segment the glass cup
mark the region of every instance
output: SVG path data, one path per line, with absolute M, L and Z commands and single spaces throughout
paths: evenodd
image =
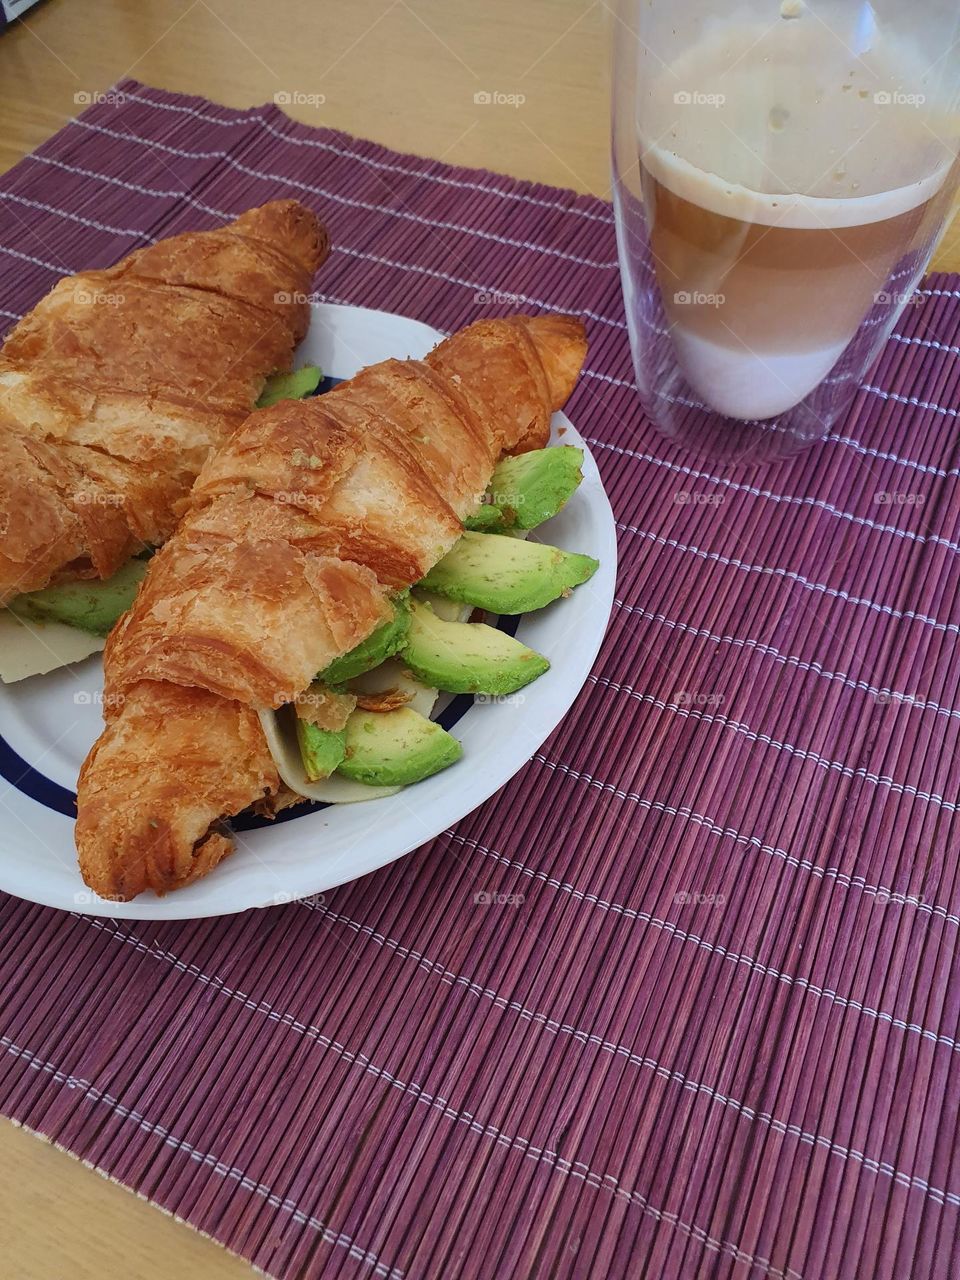
M 670 439 L 716 460 L 756 462 L 789 455 L 827 434 L 843 415 L 902 311 L 911 301 L 951 210 L 958 183 L 958 8 L 955 0 L 743 0 L 725 17 L 713 0 L 620 0 L 615 19 L 613 111 L 614 198 L 623 291 L 638 391 L 649 418 Z

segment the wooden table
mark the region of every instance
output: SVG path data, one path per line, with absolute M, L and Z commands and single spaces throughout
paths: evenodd
M 76 95 L 101 91 L 126 74 L 172 90 L 196 93 L 239 108 L 291 94 L 290 114 L 309 123 L 330 125 L 408 151 L 609 196 L 607 63 L 608 15 L 601 0 L 364 0 L 270 0 L 266 5 L 240 0 L 48 0 L 0 38 L 0 168 L 7 169 L 79 111 Z M 254 1274 L 248 1265 L 46 1144 L 0 1121 L 0 1217 L 5 1275 L 30 1280 L 163 1280 L 173 1275 L 208 1280 Z M 954 221 L 934 262 L 942 270 L 960 270 L 960 226 Z M 520 106 L 474 104 L 473 94 L 483 90 L 524 97 Z M 322 107 L 303 99 L 323 94 Z

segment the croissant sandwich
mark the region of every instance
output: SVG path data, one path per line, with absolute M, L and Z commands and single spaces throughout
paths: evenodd
M 308 328 L 311 278 L 328 253 L 327 233 L 312 212 L 295 201 L 283 199 L 251 210 L 217 230 L 180 234 L 133 253 L 111 268 L 85 272 L 63 279 L 9 334 L 0 352 L 0 605 L 66 580 L 107 579 L 145 548 L 161 545 L 175 528 L 177 504 L 188 492 L 207 455 L 246 419 L 271 372 L 289 369 L 294 348 Z
M 440 726 L 416 713 L 401 680 L 371 693 L 354 675 L 392 653 L 403 676 L 453 690 L 516 687 L 544 670 L 548 662 L 496 628 L 461 619 L 475 604 L 501 614 L 539 607 L 591 576 L 597 562 L 515 536 L 555 511 L 579 480 L 580 450 L 547 444 L 551 412 L 566 402 L 586 354 L 582 324 L 570 316 L 517 317 L 477 322 L 442 342 L 423 360 L 386 360 L 316 399 L 283 402 L 254 413 L 203 465 L 179 528 L 153 560 L 134 604 L 112 631 L 105 651 L 105 729 L 80 770 L 76 839 L 83 878 L 99 895 L 126 900 L 149 888 L 161 894 L 205 875 L 234 848 L 228 819 L 250 808 L 269 814 L 292 799 L 265 731 L 274 715 L 293 714 L 309 779 L 343 771 L 354 786 L 413 781 L 455 760 L 460 746 Z M 491 490 L 491 476 L 511 485 L 521 469 L 530 507 Z M 442 627 L 464 628 L 454 638 L 467 646 L 457 657 Z

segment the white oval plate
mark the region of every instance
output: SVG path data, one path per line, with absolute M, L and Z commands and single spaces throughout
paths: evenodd
M 84 886 L 74 860 L 72 805 L 79 766 L 101 730 L 102 667 L 99 653 L 71 667 L 0 688 L 0 817 L 4 834 L 0 851 L 0 889 L 24 899 L 76 912 L 112 918 L 179 919 L 216 916 L 289 901 L 322 892 L 388 864 L 447 829 L 497 791 L 528 761 L 564 716 L 586 680 L 601 643 L 612 605 L 616 571 L 616 538 L 613 518 L 594 460 L 569 420 L 558 412 L 553 421 L 553 440 L 585 449 L 584 482 L 563 512 L 546 526 L 541 540 L 598 558 L 599 572 L 568 599 L 519 619 L 518 637 L 550 658 L 552 669 L 521 693 L 505 701 L 470 705 L 453 728 L 464 747 L 463 759 L 451 768 L 394 796 L 357 804 L 310 810 L 266 826 L 238 832 L 238 849 L 207 878 L 163 898 L 148 893 L 127 904 L 102 900 Z M 393 314 L 321 303 L 314 306 L 311 327 L 298 352 L 298 364 L 318 364 L 328 376 L 347 378 L 364 366 L 389 357 L 421 357 L 443 336 L 424 324 Z

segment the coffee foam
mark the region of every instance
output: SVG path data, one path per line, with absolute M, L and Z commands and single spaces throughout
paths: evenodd
M 642 155 L 642 162 L 649 174 L 674 194 L 715 214 L 762 225 L 799 229 L 840 229 L 871 224 L 909 212 L 934 196 L 943 184 L 950 170 L 950 159 L 944 159 L 933 172 L 918 181 L 886 191 L 857 197 L 823 197 L 792 193 L 761 193 L 736 183 L 726 182 L 716 174 L 703 171 L 676 154 L 651 145 Z

